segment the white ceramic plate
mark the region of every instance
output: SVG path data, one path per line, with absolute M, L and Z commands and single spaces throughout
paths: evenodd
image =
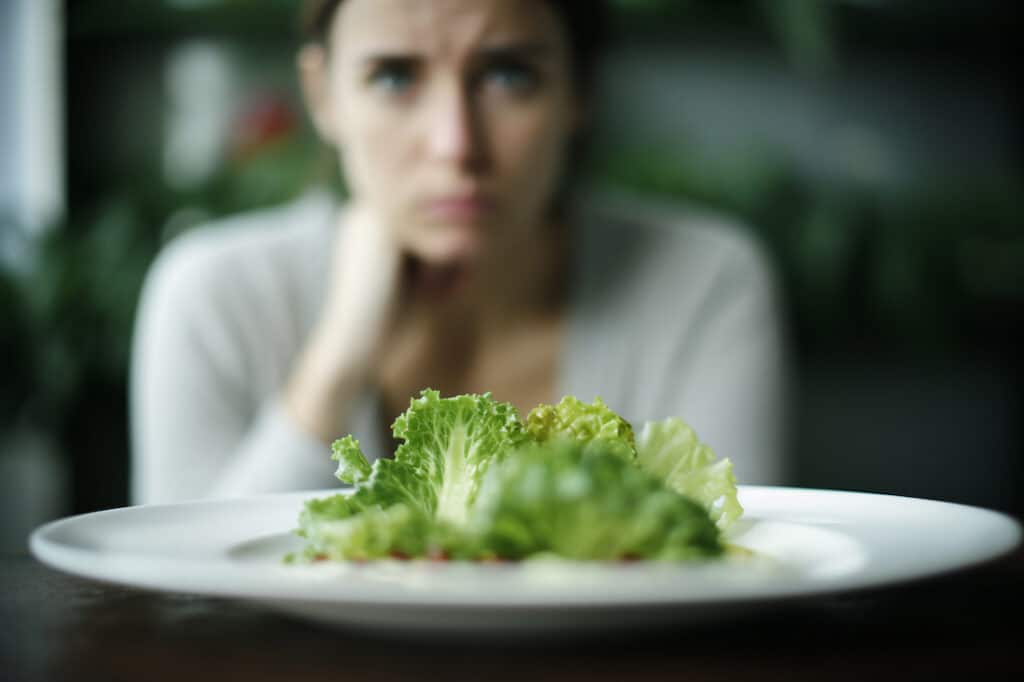
M 594 629 L 717 618 L 780 600 L 886 585 L 949 571 L 989 559 L 1012 549 L 1021 539 L 1021 527 L 1010 517 L 983 509 L 921 499 L 836 491 L 740 486 L 740 499 L 747 512 L 729 534 L 730 542 L 753 550 L 755 556 L 689 565 L 637 562 L 609 565 L 553 561 L 495 564 L 384 561 L 360 564 L 285 565 L 282 556 L 301 547 L 301 540 L 292 534 L 303 500 L 338 492 L 320 491 L 112 510 L 68 518 L 41 527 L 31 535 L 31 551 L 45 564 L 80 576 L 142 588 L 252 600 L 294 615 L 334 624 L 444 631 L 504 632 Z

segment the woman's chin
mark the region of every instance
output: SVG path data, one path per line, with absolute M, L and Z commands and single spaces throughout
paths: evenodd
M 425 236 L 407 247 L 411 258 L 413 287 L 422 300 L 432 303 L 454 303 L 463 299 L 472 288 L 483 245 L 479 234 L 468 233 L 460 230 L 448 233 Z
M 460 230 L 441 235 L 434 235 L 418 244 L 414 249 L 415 255 L 429 265 L 435 267 L 442 267 L 471 266 L 480 260 L 484 247 L 482 236 L 476 232 Z

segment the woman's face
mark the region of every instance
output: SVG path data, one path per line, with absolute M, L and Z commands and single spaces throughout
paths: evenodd
M 334 18 L 327 51 L 304 55 L 300 60 L 317 124 L 323 135 L 337 146 L 353 198 L 394 232 L 401 246 L 419 257 L 436 264 L 474 261 L 486 252 L 497 253 L 530 240 L 542 226 L 561 175 L 567 143 L 578 124 L 579 110 L 571 79 L 569 43 L 557 16 L 543 0 L 344 0 Z

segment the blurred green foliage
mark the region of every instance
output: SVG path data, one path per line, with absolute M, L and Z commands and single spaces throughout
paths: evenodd
M 697 155 L 649 149 L 620 149 L 601 152 L 595 172 L 599 178 L 635 191 L 702 204 L 736 216 L 753 230 L 774 256 L 786 288 L 799 349 L 806 353 L 882 350 L 940 355 L 1014 343 L 1024 330 L 1024 212 L 1016 198 L 1022 195 L 1024 178 L 968 177 L 896 191 L 883 192 L 849 185 L 823 185 L 802 177 L 782 152 L 759 151 L 719 164 Z
M 115 189 L 89 208 L 46 230 L 42 236 L 26 245 L 27 261 L 16 266 L 0 263 L 0 349 L 10 368 L 0 386 L 0 435 L 12 429 L 28 427 L 51 435 L 70 456 L 93 436 L 115 447 L 118 459 L 123 461 L 127 440 L 127 387 L 134 315 L 145 274 L 160 248 L 174 237 L 200 223 L 237 212 L 282 203 L 314 183 L 340 185 L 334 162 L 323 157 L 311 135 L 296 134 L 266 144 L 245 157 L 228 159 L 210 180 L 184 192 L 169 189 L 155 166 L 139 174 L 146 180 Z M 124 495 L 119 492 L 85 508 L 118 502 Z M 95 494 L 110 496 L 109 490 L 99 490 Z

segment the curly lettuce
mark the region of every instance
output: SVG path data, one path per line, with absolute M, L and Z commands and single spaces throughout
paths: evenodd
M 481 493 L 475 519 L 481 547 L 502 558 L 523 559 L 543 552 L 577 560 L 618 560 L 623 559 L 684 560 L 714 557 L 723 553 L 717 528 L 701 505 L 667 488 L 662 481 L 630 463 L 606 443 L 597 441 L 586 444 L 570 439 L 557 439 L 527 446 L 492 469 Z
M 732 465 L 729 459 L 718 460 L 710 447 L 700 441 L 692 428 L 678 418 L 670 418 L 662 421 L 646 423 L 637 442 L 637 462 L 640 468 L 656 476 L 677 492 L 694 500 L 703 506 L 721 529 L 726 529 L 743 514 L 743 510 L 738 500 L 738 493 Z
M 546 442 L 554 439 L 565 438 L 581 443 L 586 447 L 593 445 L 632 461 L 636 456 L 634 432 L 630 423 L 614 412 L 598 397 L 589 405 L 572 396 L 566 396 L 556 405 L 540 404 L 529 413 L 526 423 L 526 431 L 536 442 Z
M 418 555 L 434 551 L 462 553 L 469 542 L 459 537 L 490 461 L 525 441 L 524 427 L 514 406 L 493 400 L 490 394 L 457 396 L 443 399 L 437 391 L 424 390 L 396 420 L 391 428 L 395 438 L 405 441 L 397 448 L 394 459 L 378 459 L 370 466 L 356 439 L 349 436 L 334 442 L 332 458 L 338 462 L 337 478 L 354 486 L 354 492 L 308 502 L 300 516 L 299 531 L 309 541 L 306 557 L 354 558 L 367 559 L 395 555 Z
M 628 422 L 613 411 L 599 398 L 589 405 L 572 396 L 566 396 L 556 405 L 540 405 L 530 411 L 525 429 L 538 443 L 557 438 L 567 438 L 588 446 L 599 446 L 628 460 L 634 460 L 640 468 L 661 479 L 675 491 L 700 503 L 723 531 L 742 515 L 731 460 L 717 460 L 711 448 L 700 442 L 692 428 L 678 418 L 646 423 L 638 440 Z
M 495 401 L 490 394 L 442 398 L 437 391 L 424 390 L 393 423 L 393 435 L 402 441 L 393 459 L 378 459 L 371 465 L 352 435 L 338 440 L 331 446 L 338 479 L 353 487 L 350 492 L 307 502 L 299 518 L 299 533 L 308 540 L 304 559 L 366 560 L 387 557 L 440 556 L 465 559 L 524 558 L 547 552 L 574 559 L 625 559 L 681 560 L 715 556 L 722 552 L 720 533 L 742 513 L 729 460 L 716 461 L 713 452 L 678 418 L 646 424 L 638 439 L 631 424 L 598 399 L 589 405 L 569 395 L 555 405 L 538 405 L 523 421 L 512 404 Z

